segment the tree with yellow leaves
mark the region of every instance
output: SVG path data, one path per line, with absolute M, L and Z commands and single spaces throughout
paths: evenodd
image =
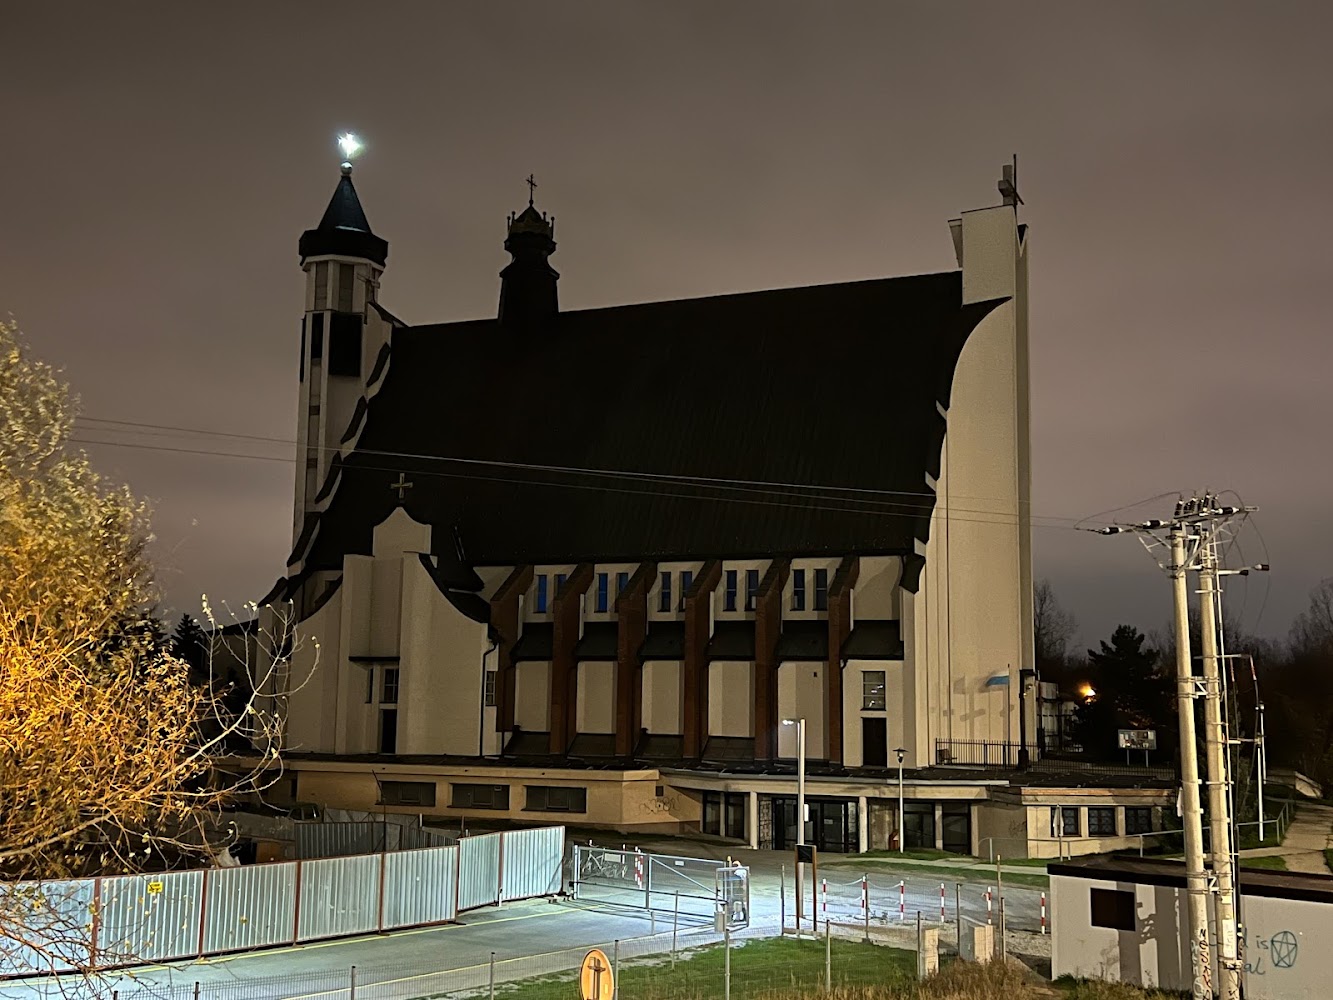
M 217 849 L 218 809 L 236 794 L 258 791 L 277 778 L 282 702 L 265 693 L 287 689 L 286 665 L 295 639 L 283 609 L 267 609 L 246 632 L 238 658 L 243 674 L 234 684 L 192 682 L 187 665 L 169 654 L 151 617 L 156 597 L 147 550 L 150 537 L 147 508 L 126 488 L 104 480 L 70 441 L 78 404 L 55 370 L 31 357 L 14 323 L 0 322 L 0 882 L 160 869 L 209 856 Z M 53 936 L 35 933 L 32 900 L 11 887 L 0 895 L 0 951 Z M 261 764 L 243 773 L 220 777 L 212 762 L 240 741 Z

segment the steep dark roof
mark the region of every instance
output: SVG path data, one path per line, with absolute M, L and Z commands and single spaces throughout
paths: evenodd
M 776 647 L 776 658 L 779 662 L 792 661 L 826 661 L 828 656 L 828 622 L 820 620 L 792 620 L 784 622 Z
M 866 619 L 857 621 L 842 646 L 843 659 L 872 660 L 880 659 L 899 660 L 904 659 L 904 647 L 899 620 L 874 620 Z
M 374 235 L 361 205 L 349 172 L 345 170 L 317 228 L 304 232 L 298 244 L 301 260 L 315 256 L 334 255 L 366 258 L 384 267 L 389 247 L 386 241 Z
M 371 531 L 398 502 L 388 485 L 402 471 L 416 484 L 404 502 L 413 519 L 449 529 L 435 532 L 435 546 L 451 545 L 454 530 L 470 565 L 825 554 L 907 554 L 926 536 L 933 502 L 924 480 L 937 474 L 953 372 L 968 334 L 999 302 L 961 306 L 961 274 L 951 272 L 561 313 L 547 330 L 516 335 L 491 320 L 395 329 L 388 371 L 308 550 L 297 547 L 307 569 L 340 567 L 344 552 L 370 552 Z

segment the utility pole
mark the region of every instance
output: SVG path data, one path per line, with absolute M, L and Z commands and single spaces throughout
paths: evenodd
M 1229 748 L 1222 718 L 1221 673 L 1219 662 L 1217 600 L 1217 562 L 1212 524 L 1200 524 L 1201 539 L 1199 553 L 1201 637 L 1204 689 L 1205 746 L 1208 778 L 1211 866 L 1217 882 L 1216 901 L 1221 1000 L 1240 1000 L 1240 969 L 1236 915 L 1234 902 L 1228 766 Z M 1212 507 L 1211 498 L 1205 498 L 1206 505 Z
M 1184 837 L 1187 889 L 1187 918 L 1192 966 L 1193 1000 L 1212 1000 L 1211 961 L 1208 934 L 1208 890 L 1202 842 L 1202 813 L 1200 800 L 1194 705 L 1196 690 L 1193 674 L 1189 635 L 1186 542 L 1185 525 L 1177 523 L 1170 528 L 1170 559 L 1169 570 L 1173 586 L 1176 645 L 1176 670 L 1181 768 L 1181 814 Z

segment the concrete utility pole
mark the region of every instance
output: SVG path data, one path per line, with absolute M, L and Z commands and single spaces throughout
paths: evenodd
M 1176 657 L 1177 700 L 1181 765 L 1181 815 L 1184 837 L 1187 889 L 1187 918 L 1192 966 L 1193 1000 L 1212 1000 L 1211 970 L 1212 966 L 1208 935 L 1208 890 L 1202 841 L 1202 820 L 1195 726 L 1194 699 L 1197 693 L 1192 668 L 1188 615 L 1187 563 L 1185 526 L 1176 522 L 1170 528 L 1170 558 L 1169 571 L 1173 584 Z
M 1229 768 L 1227 736 L 1222 716 L 1221 676 L 1218 645 L 1217 586 L 1217 563 L 1212 525 L 1200 525 L 1202 535 L 1199 552 L 1201 635 L 1204 688 L 1205 745 L 1208 777 L 1211 866 L 1217 882 L 1216 907 L 1220 977 L 1219 987 L 1222 1000 L 1240 1000 L 1240 965 L 1232 867 L 1232 829 L 1230 819 Z

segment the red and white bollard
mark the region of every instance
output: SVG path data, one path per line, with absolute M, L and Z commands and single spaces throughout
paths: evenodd
M 822 910 L 826 926 L 828 921 L 828 883 L 826 878 L 822 880 Z
M 900 921 L 905 921 L 905 881 L 900 881 L 899 887 L 900 901 L 899 909 L 900 913 Z
M 868 914 L 868 879 L 864 875 L 861 881 L 861 899 L 860 903 L 861 909 Z
M 635 883 L 638 889 L 643 889 L 644 879 L 643 856 L 637 847 L 635 850 L 634 871 Z
M 940 921 L 942 925 L 946 920 L 946 900 L 945 883 L 940 883 Z
M 991 887 L 988 887 L 985 894 L 987 917 L 987 923 L 988 925 L 993 923 L 992 914 L 993 904 L 992 891 Z
M 1044 891 L 1040 895 L 1040 926 L 1041 934 L 1045 935 L 1047 933 L 1046 926 L 1046 897 Z

